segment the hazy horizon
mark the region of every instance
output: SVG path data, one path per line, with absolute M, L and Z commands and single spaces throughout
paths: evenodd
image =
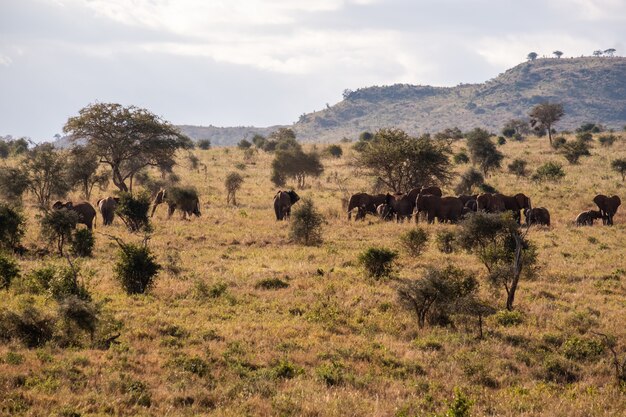
M 593 0 L 503 1 L 496 4 L 487 1 L 329 0 L 294 2 L 286 0 L 233 0 L 227 3 L 196 0 L 134 0 L 4 0 L 0 7 L 0 136 L 29 137 L 36 141 L 51 140 L 62 128 L 67 119 L 92 102 L 112 102 L 143 107 L 177 125 L 264 126 L 295 123 L 299 116 L 341 101 L 342 90 L 399 83 L 445 86 L 486 81 L 522 61 L 530 51 L 549 57 L 554 49 L 564 51 L 564 57 L 590 55 L 595 50 L 613 48 L 623 55 L 626 32 L 626 3 L 618 0 Z

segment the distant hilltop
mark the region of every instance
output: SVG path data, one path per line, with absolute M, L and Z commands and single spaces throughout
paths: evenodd
M 461 84 L 455 87 L 439 87 L 398 84 L 390 86 L 377 86 L 344 92 L 344 100 L 321 111 L 301 115 L 300 120 L 289 126 L 275 126 L 267 128 L 243 127 L 224 128 L 193 126 L 180 126 L 184 133 L 195 139 L 210 139 L 214 145 L 232 145 L 247 136 L 249 140 L 256 133 L 265 135 L 281 127 L 292 127 L 300 141 L 335 142 L 344 137 L 355 138 L 363 131 L 373 131 L 385 127 L 398 127 L 412 134 L 440 131 L 449 127 L 458 127 L 464 131 L 479 126 L 497 132 L 511 118 L 526 118 L 530 109 L 536 104 L 546 101 L 562 103 L 566 114 L 556 127 L 571 130 L 585 122 L 601 123 L 608 128 L 621 129 L 626 123 L 626 57 L 584 57 L 580 58 L 543 58 L 522 63 L 491 80 L 480 84 Z

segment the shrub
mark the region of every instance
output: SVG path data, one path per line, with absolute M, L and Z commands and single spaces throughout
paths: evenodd
M 460 194 L 470 194 L 473 188 L 478 187 L 484 183 L 484 176 L 478 171 L 475 168 L 471 167 L 462 174 L 459 184 L 454 189 L 455 193 Z
M 27 172 L 19 168 L 13 167 L 0 167 L 0 196 L 9 202 L 13 202 L 17 205 L 21 204 L 23 194 L 27 189 L 30 183 L 30 180 Z
M 255 288 L 260 289 L 270 290 L 275 289 L 281 289 L 289 287 L 289 284 L 285 282 L 278 278 L 267 278 L 259 281 L 255 284 Z
M 85 228 L 83 229 L 76 230 L 73 236 L 71 244 L 71 251 L 75 256 L 80 257 L 91 257 L 93 250 L 95 242 L 94 233 L 90 230 Z
M 507 141 L 506 141 L 505 137 L 501 136 L 499 136 L 497 142 L 498 145 L 505 145 Z
M 309 198 L 306 197 L 302 199 L 302 203 L 294 212 L 292 216 L 291 229 L 291 237 L 297 242 L 307 246 L 320 244 L 322 241 L 321 231 L 322 232 L 323 217 L 313 205 L 313 201 Z
M 547 162 L 538 168 L 535 174 L 531 178 L 536 181 L 558 181 L 564 177 L 565 173 L 562 168 L 561 164 L 554 162 Z
M 422 253 L 426 246 L 428 239 L 428 233 L 423 229 L 418 227 L 405 233 L 401 235 L 400 240 L 403 247 L 409 255 L 414 256 L 418 256 Z
M 319 378 L 328 386 L 336 386 L 340 385 L 344 383 L 345 376 L 344 375 L 345 373 L 343 364 L 334 361 L 321 365 L 315 370 Z
M 563 137 L 556 137 L 552 143 L 552 147 L 557 150 L 567 143 L 567 140 Z
M 519 311 L 515 311 L 501 310 L 495 314 L 495 320 L 499 325 L 507 327 L 521 324 L 523 321 L 523 316 Z
M 208 139 L 199 139 L 197 143 L 198 148 L 202 150 L 207 150 L 211 148 L 211 141 Z
M 12 281 L 19 276 L 19 268 L 16 262 L 12 259 L 0 253 L 0 290 L 4 289 L 8 290 L 10 286 Z
M 483 183 L 479 185 L 478 188 L 480 192 L 489 193 L 498 193 L 498 190 L 494 187 L 486 183 Z
M 579 142 L 584 143 L 588 143 L 592 141 L 593 140 L 593 136 L 592 133 L 588 132 L 581 132 L 576 134 L 576 141 Z
M 612 170 L 613 170 L 620 174 L 622 178 L 622 181 L 624 181 L 626 177 L 626 158 L 622 158 L 620 159 L 616 159 L 611 162 L 611 166 Z
M 335 158 L 340 158 L 343 154 L 343 150 L 341 146 L 334 144 L 329 146 L 325 149 L 324 154 L 327 155 L 331 156 Z
M 573 336 L 566 340 L 562 347 L 563 355 L 570 360 L 580 360 L 582 361 L 596 358 L 604 353 L 605 345 L 598 339 L 581 338 L 577 336 Z
M 304 373 L 304 370 L 296 365 L 285 359 L 280 359 L 271 369 L 271 373 L 274 378 L 279 379 L 291 379 L 295 377 L 300 374 Z
M 0 203 L 0 249 L 15 250 L 19 248 L 21 240 L 25 232 L 25 220 L 21 213 L 5 204 Z
M 437 233 L 436 238 L 437 248 L 442 252 L 448 254 L 452 253 L 454 250 L 454 245 L 456 237 L 455 233 L 450 231 L 442 231 Z
M 0 312 L 0 337 L 6 340 L 15 339 L 19 341 L 29 348 L 41 346 L 50 340 L 53 335 L 55 322 L 53 318 L 48 316 L 44 316 L 41 312 L 31 305 L 26 305 L 19 313 L 5 310 Z
M 74 211 L 65 209 L 56 209 L 48 212 L 41 218 L 42 234 L 48 240 L 50 244 L 56 243 L 59 255 L 63 256 L 63 249 L 66 243 L 71 241 L 73 232 L 79 219 L 78 213 Z
M 607 134 L 609 135 L 603 135 L 599 136 L 598 141 L 601 145 L 601 146 L 608 147 L 612 146 L 617 139 L 616 135 L 611 134 Z
M 78 345 L 78 335 L 76 329 L 83 331 L 88 333 L 92 342 L 95 333 L 98 321 L 98 313 L 97 309 L 91 302 L 72 295 L 65 298 L 59 302 L 58 311 L 58 316 L 62 319 L 63 325 L 64 340 L 62 340 L 62 345 Z
M 468 164 L 470 160 L 466 152 L 462 150 L 458 153 L 454 155 L 453 159 L 454 163 L 458 165 L 463 164 Z
M 521 177 L 526 176 L 526 169 L 527 163 L 525 160 L 517 158 L 512 161 L 507 167 L 509 172 L 517 176 L 517 177 Z
M 253 144 L 249 141 L 245 139 L 243 139 L 237 143 L 237 147 L 240 149 L 247 149 L 251 147 L 252 145 Z
M 371 247 L 359 255 L 358 261 L 364 268 L 367 275 L 372 278 L 377 279 L 389 277 L 392 273 L 394 268 L 393 262 L 398 256 L 397 252 L 384 248 L 379 248 Z
M 586 142 L 577 140 L 577 141 L 565 144 L 561 146 L 560 151 L 566 159 L 570 164 L 576 164 L 581 156 L 590 156 L 589 148 Z
M 467 133 L 467 143 L 472 162 L 479 165 L 485 176 L 491 171 L 500 168 L 502 159 L 505 157 L 501 152 L 497 150 L 495 144 L 490 139 L 490 134 L 483 129 L 475 128 L 475 129 Z
M 244 180 L 240 173 L 232 172 L 227 175 L 225 182 L 225 188 L 227 192 L 227 204 L 237 205 L 236 200 L 236 192 L 240 189 L 242 184 L 243 184 Z
M 156 259 L 147 246 L 147 240 L 144 240 L 143 245 L 127 244 L 117 240 L 120 247 L 117 257 L 118 258 L 114 268 L 115 276 L 127 294 L 142 294 L 146 292 L 153 286 L 155 277 L 162 267 L 154 260 Z
M 558 356 L 553 356 L 545 359 L 540 370 L 538 376 L 542 379 L 560 384 L 564 384 L 576 382 L 579 378 L 578 373 L 578 368 L 570 362 Z
M 151 204 L 149 194 L 145 192 L 136 195 L 132 195 L 129 193 L 120 193 L 118 204 L 116 209 L 116 213 L 131 232 L 137 232 L 143 230 L 149 230 L 150 228 L 148 213 Z

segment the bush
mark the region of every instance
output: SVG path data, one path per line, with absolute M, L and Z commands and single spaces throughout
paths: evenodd
M 59 302 L 58 313 L 63 323 L 63 331 L 64 335 L 61 344 L 66 346 L 71 345 L 78 345 L 78 334 L 77 329 L 88 333 L 92 342 L 98 322 L 98 310 L 91 302 L 80 298 L 76 296 L 68 296 Z
M 557 150 L 567 143 L 567 140 L 563 137 L 558 137 L 553 140 L 552 147 Z
M 227 192 L 227 204 L 233 203 L 233 205 L 237 205 L 236 200 L 236 193 L 241 187 L 244 181 L 243 177 L 238 173 L 232 172 L 227 175 L 225 182 L 225 188 Z
M 517 176 L 517 177 L 521 177 L 526 176 L 526 169 L 527 163 L 525 160 L 521 159 L 517 158 L 519 159 L 514 159 L 507 167 L 509 172 Z
M 428 233 L 423 229 L 418 227 L 414 229 L 407 232 L 400 237 L 401 244 L 408 254 L 412 256 L 418 256 L 422 253 L 426 246 L 428 239 Z
M 577 141 L 565 144 L 561 146 L 560 151 L 566 159 L 570 164 L 576 164 L 581 156 L 590 156 L 589 148 L 586 142 L 577 140 Z
M 570 362 L 558 356 L 546 358 L 543 363 L 538 376 L 542 379 L 561 384 L 566 384 L 575 382 L 579 379 L 578 372 L 578 368 Z
M 394 268 L 393 262 L 398 256 L 397 252 L 388 249 L 371 247 L 359 255 L 358 261 L 364 268 L 367 275 L 372 278 L 377 279 L 389 277 L 392 273 Z
M 275 289 L 281 289 L 289 287 L 289 284 L 285 282 L 278 278 L 267 278 L 259 281 L 255 284 L 255 288 L 260 289 L 270 290 Z
M 320 366 L 316 369 L 317 376 L 328 386 L 337 386 L 343 384 L 345 378 L 344 375 L 344 367 L 341 363 L 334 361 Z
M 72 239 L 71 246 L 71 250 L 72 254 L 78 257 L 91 257 L 93 250 L 95 242 L 94 234 L 91 230 L 84 228 L 86 229 L 80 229 L 75 232 Z
M 198 148 L 202 150 L 207 150 L 211 148 L 211 141 L 208 139 L 199 139 L 197 143 Z
M 502 310 L 495 314 L 495 320 L 499 325 L 507 327 L 521 324 L 523 321 L 523 315 L 518 311 L 514 311 Z
M 50 244 L 56 243 L 59 255 L 63 256 L 63 249 L 66 243 L 72 241 L 72 233 L 76 227 L 79 217 L 77 212 L 63 208 L 64 209 L 55 209 L 48 212 L 41 218 L 42 235 L 48 240 Z
M 588 143 L 593 141 L 593 137 L 592 133 L 588 132 L 583 132 L 576 134 L 576 141 L 579 142 L 584 143 Z
M 149 231 L 150 227 L 148 213 L 151 203 L 149 194 L 144 192 L 134 196 L 129 193 L 120 193 L 118 204 L 116 209 L 116 213 L 131 232 L 137 232 L 143 230 Z
M 0 253 L 0 290 L 4 289 L 8 290 L 10 286 L 12 281 L 19 276 L 19 268 L 16 262 L 12 259 Z
M 17 250 L 20 246 L 21 239 L 24 235 L 25 231 L 25 220 L 21 213 L 5 204 L 0 203 L 0 249 Z
M 343 154 L 343 149 L 338 145 L 334 144 L 329 146 L 325 149 L 324 154 L 327 155 L 337 158 L 340 158 Z
M 29 185 L 30 181 L 28 174 L 24 171 L 18 168 L 12 167 L 0 167 L 0 197 L 4 198 L 6 201 L 13 202 L 18 205 L 21 205 L 22 197 Z
M 437 248 L 442 252 L 448 254 L 452 253 L 454 250 L 454 245 L 456 237 L 455 233 L 448 231 L 442 231 L 437 233 L 436 238 Z
M 601 146 L 608 147 L 612 146 L 617 139 L 616 135 L 611 134 L 607 134 L 609 135 L 603 135 L 599 136 L 598 141 L 601 145 Z
M 294 212 L 292 216 L 291 229 L 291 237 L 297 242 L 307 246 L 320 244 L 322 241 L 321 231 L 322 232 L 323 217 L 313 205 L 313 201 L 309 198 L 306 197 L 302 199 L 302 203 Z
M 565 173 L 562 168 L 561 164 L 554 162 L 548 162 L 538 168 L 535 174 L 533 174 L 532 179 L 536 181 L 558 181 L 564 177 Z
M 460 151 L 460 152 L 454 155 L 453 159 L 454 163 L 458 165 L 463 164 L 468 164 L 470 160 L 466 152 L 464 151 Z
M 243 139 L 237 143 L 237 147 L 240 149 L 247 149 L 251 147 L 252 145 L 253 144 L 249 141 L 245 139 Z
M 454 192 L 457 194 L 471 194 L 473 188 L 478 187 L 484 183 L 484 176 L 478 171 L 475 168 L 471 167 L 462 174 L 459 184 L 455 187 Z
M 147 239 L 142 245 L 128 244 L 118 241 L 120 248 L 117 257 L 118 258 L 114 268 L 114 272 L 117 279 L 127 294 L 142 294 L 148 291 L 153 286 L 155 277 L 162 267 L 154 260 L 156 259 L 147 246 Z
M 625 157 L 620 159 L 616 159 L 611 162 L 611 166 L 612 170 L 613 170 L 620 174 L 622 178 L 622 181 L 624 181 L 626 177 L 626 161 Z
M 505 137 L 501 136 L 499 138 L 498 136 L 497 144 L 500 145 L 505 145 L 507 141 L 506 141 Z
M 44 316 L 41 312 L 31 305 L 27 305 L 18 313 L 11 311 L 0 311 L 0 337 L 6 340 L 17 339 L 27 347 L 32 348 L 41 346 L 52 339 L 55 321 L 52 317 Z
M 577 336 L 573 336 L 566 340 L 562 347 L 563 355 L 570 360 L 577 360 L 582 361 L 594 359 L 603 354 L 606 346 L 598 339 L 581 338 Z

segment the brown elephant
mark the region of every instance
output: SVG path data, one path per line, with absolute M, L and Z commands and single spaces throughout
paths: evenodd
M 427 187 L 421 187 L 419 194 L 426 195 L 434 195 L 440 197 L 442 197 L 442 192 L 440 188 L 436 186 L 431 186 Z
M 609 197 L 605 195 L 599 194 L 594 197 L 593 201 L 598 207 L 602 216 L 603 224 L 608 225 L 613 225 L 613 218 L 616 213 L 618 208 L 621 204 L 620 196 L 614 195 Z
M 56 201 L 53 205 L 52 208 L 57 210 L 62 208 L 76 212 L 78 215 L 78 224 L 84 224 L 91 231 L 95 224 L 96 211 L 90 203 L 85 201 L 75 202 L 68 201 L 64 203 L 60 201 Z
M 351 196 L 347 210 L 348 216 L 348 220 L 351 220 L 352 211 L 357 208 L 357 213 L 354 220 L 364 219 L 367 213 L 376 214 L 377 207 L 381 204 L 385 203 L 386 199 L 386 194 L 371 195 L 367 193 L 358 193 Z
M 117 206 L 119 202 L 119 198 L 115 197 L 107 197 L 97 201 L 97 206 L 100 212 L 103 219 L 103 224 L 106 226 L 112 224 Z
M 537 208 L 526 209 L 524 212 L 526 223 L 529 226 L 533 224 L 541 225 L 550 226 L 550 213 L 546 208 L 542 207 L 535 207 Z
M 433 195 L 419 195 L 416 200 L 415 207 L 416 223 L 420 212 L 425 212 L 427 215 L 427 219 L 428 223 L 433 223 L 436 217 L 440 223 L 445 222 L 455 223 L 460 220 L 463 213 L 463 203 L 459 198 L 451 196 L 444 197 L 440 197 Z
M 166 202 L 168 206 L 168 214 L 167 218 L 169 219 L 175 211 L 177 209 L 181 210 L 183 219 L 187 219 L 187 216 L 196 215 L 197 217 L 201 216 L 199 199 L 194 188 L 185 188 L 174 187 L 167 189 L 163 189 L 158 192 L 153 202 L 151 216 L 152 218 L 159 204 Z
M 501 197 L 501 194 L 482 193 L 478 195 L 476 199 L 477 203 L 477 211 L 483 211 L 493 213 L 501 212 L 505 211 L 505 204 Z
M 600 211 L 593 210 L 590 210 L 579 213 L 575 220 L 575 224 L 578 226 L 593 226 L 594 220 L 603 218 Z
M 392 219 L 393 217 L 393 211 L 392 213 L 390 206 L 385 203 L 381 204 L 380 203 L 376 209 L 376 214 L 383 220 L 388 221 Z
M 300 198 L 295 191 L 292 190 L 288 191 L 278 191 L 274 198 L 274 208 L 277 221 L 287 220 L 290 216 L 291 206 L 297 202 Z
M 415 204 L 415 198 L 412 192 L 408 194 L 387 194 L 385 204 L 389 205 L 388 206 L 388 215 L 395 214 L 397 222 L 403 222 L 405 218 L 410 222 L 413 212 Z
M 476 201 L 478 194 L 473 194 L 475 195 L 458 195 L 457 198 L 458 198 L 462 201 L 464 205 L 466 205 L 468 201 L 472 200 Z

